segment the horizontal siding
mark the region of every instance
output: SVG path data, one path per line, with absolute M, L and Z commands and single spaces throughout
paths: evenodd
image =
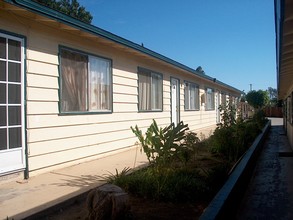
M 57 54 L 52 54 L 52 51 L 48 50 L 44 50 L 42 47 L 42 51 L 38 50 L 36 49 L 38 48 L 32 48 L 27 50 L 27 59 L 33 61 L 45 63 L 58 65 L 59 63 Z
M 114 93 L 126 94 L 130 94 L 137 95 L 137 86 L 133 86 L 133 87 L 125 85 L 121 85 L 113 84 L 113 93 L 116 94 Z
M 49 76 L 33 74 L 27 74 L 26 76 L 27 82 L 27 86 L 29 87 L 46 88 L 55 89 L 59 89 L 58 77 L 54 76 Z
M 54 127 L 50 127 L 35 129 L 31 129 L 28 131 L 29 143 L 42 141 L 49 140 L 66 138 L 79 136 L 83 136 L 96 134 L 101 133 L 99 134 L 104 134 L 113 132 L 117 131 L 128 130 L 130 131 L 130 127 L 137 125 L 141 128 L 146 128 L 152 123 L 152 119 L 147 120 L 135 121 L 120 121 L 119 123 L 115 122 L 111 123 L 104 123 L 98 124 L 96 123 L 67 126 Z M 167 123 L 165 119 L 157 119 L 158 125 L 164 125 Z
M 58 66 L 56 65 L 51 64 L 47 63 L 43 63 L 36 61 L 31 60 L 27 60 L 27 72 L 33 74 L 43 75 L 52 76 L 58 77 Z
M 170 76 L 180 80 L 180 118 L 193 130 L 204 131 L 214 126 L 216 122 L 216 111 L 205 111 L 202 105 L 200 111 L 184 111 L 184 80 L 198 84 L 200 88 L 200 94 L 204 94 L 206 85 L 213 88 L 212 83 L 192 76 L 188 73 L 151 59 L 146 59 L 118 49 L 108 45 L 104 45 L 99 41 L 92 39 L 84 40 L 68 32 L 54 29 L 48 26 L 41 25 L 34 20 L 24 19 L 12 19 L 11 14 L 1 11 L 0 16 L 1 29 L 14 33 L 21 34 L 27 38 L 26 59 L 26 86 L 27 138 L 29 154 L 29 167 L 31 171 L 38 170 L 60 164 L 69 163 L 75 160 L 79 161 L 85 158 L 89 158 L 107 152 L 133 146 L 137 140 L 130 127 L 136 125 L 145 132 L 155 118 L 160 128 L 169 125 L 171 118 L 171 107 Z M 60 45 L 65 46 L 112 60 L 113 100 L 113 113 L 103 114 L 59 115 L 59 61 L 58 54 Z M 140 66 L 163 74 L 163 112 L 138 112 L 138 82 L 137 69 Z M 219 87 L 220 92 L 224 89 Z
M 59 113 L 58 106 L 58 102 L 46 102 L 42 100 L 43 101 L 28 101 L 27 104 L 27 115 L 35 115 L 52 114 L 57 114 Z
M 112 141 L 111 143 L 107 143 L 100 145 L 96 145 L 86 146 L 82 148 L 71 148 L 70 150 L 64 151 L 59 151 L 34 157 L 29 157 L 29 165 L 30 171 L 32 171 L 44 168 L 51 166 L 53 167 L 57 165 L 67 163 L 76 160 L 84 159 L 96 156 L 97 155 L 129 147 L 130 147 L 134 146 L 128 144 L 133 141 L 128 139 L 126 140 Z
M 127 103 L 134 104 L 132 103 L 138 104 L 138 97 L 137 95 L 127 94 L 122 94 L 117 93 L 113 94 L 113 102 L 116 103 Z
M 118 76 L 116 75 L 116 71 L 114 71 L 115 75 L 113 77 L 113 83 L 119 85 L 124 85 L 129 86 L 136 87 L 138 86 L 138 82 L 137 79 L 130 78 L 123 76 Z M 126 73 L 125 75 L 127 76 Z
M 30 129 L 47 128 L 53 127 L 52 128 L 64 126 L 77 126 L 85 124 L 98 124 L 96 125 L 105 124 L 111 124 L 115 127 L 115 123 L 118 123 L 128 121 L 130 125 L 135 125 L 136 123 L 140 123 L 140 121 L 144 122 L 144 121 L 148 122 L 155 118 L 159 120 L 167 121 L 171 119 L 168 113 L 157 112 L 137 113 L 136 114 L 130 113 L 121 113 L 105 114 L 81 115 L 73 115 L 59 116 L 55 114 L 53 115 L 28 115 L 27 120 L 28 126 Z
M 116 141 L 128 139 L 132 139 L 130 144 L 134 144 L 136 141 L 136 139 L 130 128 L 126 130 L 114 131 L 110 133 L 98 133 L 90 134 L 75 136 L 65 137 L 61 139 L 46 140 L 38 142 L 30 143 L 29 146 L 29 153 L 31 157 L 54 152 L 68 151 L 74 148 L 84 148 L 87 146 L 99 145 L 112 142 L 112 141 Z
M 123 112 L 130 112 L 137 113 L 138 109 L 137 104 L 135 103 L 113 103 L 113 109 L 114 113 Z
M 57 102 L 59 101 L 58 96 L 58 90 L 56 89 L 48 89 L 28 87 L 27 90 L 27 100 L 32 101 L 48 101 Z

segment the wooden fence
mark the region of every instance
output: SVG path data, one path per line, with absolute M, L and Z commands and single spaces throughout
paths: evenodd
M 283 117 L 282 107 L 267 107 L 264 110 L 266 118 L 267 117 Z

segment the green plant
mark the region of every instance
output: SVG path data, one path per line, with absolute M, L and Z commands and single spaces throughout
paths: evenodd
M 269 95 L 267 91 L 259 90 L 257 91 L 253 90 L 249 92 L 248 92 L 246 96 L 246 99 L 248 103 L 256 109 L 260 109 L 269 103 L 270 97 L 269 99 Z
M 257 110 L 253 116 L 253 122 L 254 120 L 257 124 L 259 129 L 262 129 L 266 123 L 267 121 L 266 117 L 265 119 L 265 114 L 263 110 L 258 110 L 258 112 Z
M 205 179 L 198 171 L 194 169 L 184 168 L 179 168 L 175 169 L 169 168 L 164 168 L 163 171 L 165 172 L 160 172 L 152 166 L 151 166 L 134 172 L 126 176 L 122 175 L 114 175 L 115 181 L 109 183 L 113 183 L 121 187 L 128 192 L 136 195 L 160 201 L 168 201 L 172 202 L 187 201 L 193 201 L 199 198 L 204 198 L 208 187 L 205 183 Z M 113 178 L 108 178 L 108 180 L 113 180 Z
M 164 128 L 159 128 L 155 120 L 153 122 L 147 130 L 144 136 L 141 131 L 136 124 L 135 128 L 131 127 L 132 131 L 138 138 L 143 150 L 146 154 L 149 162 L 154 164 L 158 167 L 164 166 L 170 162 L 174 157 L 176 155 L 182 150 L 182 142 L 185 137 L 185 132 L 189 129 L 187 123 L 186 125 L 181 121 L 176 127 L 173 122 L 172 124 Z
M 195 157 L 198 152 L 200 145 L 201 147 L 200 140 L 197 136 L 197 133 L 193 132 L 187 132 L 184 138 L 184 141 L 182 145 L 185 147 L 185 150 L 181 152 L 181 155 L 182 159 L 185 163 L 188 162 L 192 155 L 195 160 Z
M 253 119 L 245 122 L 240 119 L 235 119 L 236 114 L 236 110 L 234 105 L 229 104 L 225 106 L 220 106 L 222 120 L 214 132 L 209 141 L 211 145 L 211 151 L 214 153 L 219 154 L 227 159 L 228 161 L 233 162 L 237 161 L 240 156 L 245 152 L 257 135 L 259 134 L 260 130 L 264 125 L 264 115 L 260 113 L 255 114 Z
M 116 184 L 117 181 L 122 179 L 127 175 L 128 175 L 131 170 L 132 169 L 128 167 L 124 167 L 126 168 L 122 168 L 124 169 L 119 173 L 117 169 L 115 169 L 115 173 L 108 172 L 108 174 L 104 174 L 103 176 L 98 176 L 102 179 L 101 180 L 105 181 L 109 183 Z
M 225 105 L 221 105 L 220 104 L 219 109 L 221 113 L 221 121 L 218 126 L 223 127 L 228 127 L 234 125 L 236 122 L 236 110 L 235 106 L 230 103 L 229 103 Z

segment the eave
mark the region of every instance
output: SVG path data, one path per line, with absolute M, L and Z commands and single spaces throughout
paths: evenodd
M 293 89 L 293 0 L 275 0 L 275 13 L 276 35 L 277 61 L 277 71 L 278 99 L 284 99 L 289 96 Z
M 6 6 L 8 10 L 14 10 L 20 12 L 24 14 L 27 13 L 27 16 L 31 16 L 31 14 L 34 14 L 34 18 L 36 21 L 45 23 L 71 32 L 88 38 L 99 38 L 98 40 L 103 42 L 105 44 L 110 44 L 123 50 L 131 50 L 138 55 L 146 57 L 150 59 L 155 59 L 159 60 L 176 68 L 178 68 L 205 80 L 210 81 L 237 93 L 243 93 L 239 90 L 214 78 L 204 74 L 199 73 L 195 70 L 187 66 L 167 57 L 160 54 L 140 45 L 130 41 L 126 39 L 104 30 L 95 26 L 85 23 L 73 18 L 32 1 L 28 0 L 5 0 L 3 1 L 12 5 L 10 6 Z

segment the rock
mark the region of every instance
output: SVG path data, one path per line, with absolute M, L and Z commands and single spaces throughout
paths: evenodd
M 128 214 L 130 209 L 129 200 L 128 194 L 119 187 L 115 185 L 111 184 L 105 184 L 90 191 L 87 197 L 87 201 L 88 217 L 89 220 L 110 220 L 125 219 Z

